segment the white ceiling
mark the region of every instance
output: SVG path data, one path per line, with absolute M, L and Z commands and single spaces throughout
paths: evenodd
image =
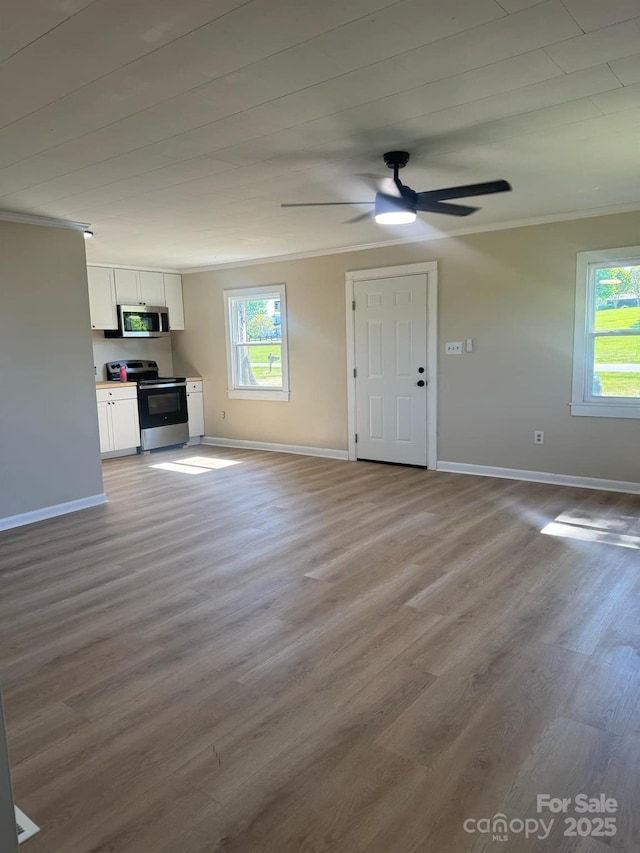
M 640 206 L 640 0 L 292 0 L 3 0 L 0 58 L 0 209 L 90 222 L 96 236 L 87 246 L 90 261 L 184 268 L 388 241 L 551 215 Z M 374 192 L 360 173 L 387 174 L 381 155 L 389 149 L 408 149 L 413 157 L 401 177 L 416 190 L 505 177 L 515 191 L 475 200 L 483 209 L 466 220 L 423 214 L 415 225 L 392 228 L 369 222 L 343 224 L 366 207 L 280 209 L 280 202 L 370 200 Z

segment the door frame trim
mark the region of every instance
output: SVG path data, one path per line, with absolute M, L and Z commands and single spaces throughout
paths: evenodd
M 355 360 L 355 312 L 352 308 L 354 297 L 354 286 L 356 281 L 388 278 L 409 275 L 427 274 L 427 363 L 426 368 L 427 390 L 427 468 L 435 470 L 437 466 L 437 368 L 438 346 L 437 310 L 438 288 L 438 265 L 436 261 L 430 261 L 396 266 L 348 271 L 345 275 L 346 309 L 346 347 L 348 414 L 348 460 L 356 461 L 356 380 L 354 376 Z

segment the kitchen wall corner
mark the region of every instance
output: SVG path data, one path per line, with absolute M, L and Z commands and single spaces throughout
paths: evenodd
M 130 339 L 106 339 L 102 331 L 92 331 L 92 339 L 94 364 L 97 369 L 95 381 L 103 381 L 107 379 L 105 365 L 109 361 L 121 359 L 131 359 L 154 360 L 158 363 L 160 376 L 173 376 L 172 334 L 167 337 L 140 340 Z

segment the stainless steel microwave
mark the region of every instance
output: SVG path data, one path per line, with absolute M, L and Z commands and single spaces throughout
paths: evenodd
M 156 338 L 169 335 L 170 329 L 168 308 L 163 306 L 131 305 L 117 305 L 118 330 L 105 330 L 104 335 L 108 338 Z

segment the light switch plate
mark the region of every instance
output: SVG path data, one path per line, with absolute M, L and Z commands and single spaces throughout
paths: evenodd
M 462 354 L 463 350 L 463 344 L 460 340 L 459 342 L 445 342 L 445 354 L 447 355 Z

